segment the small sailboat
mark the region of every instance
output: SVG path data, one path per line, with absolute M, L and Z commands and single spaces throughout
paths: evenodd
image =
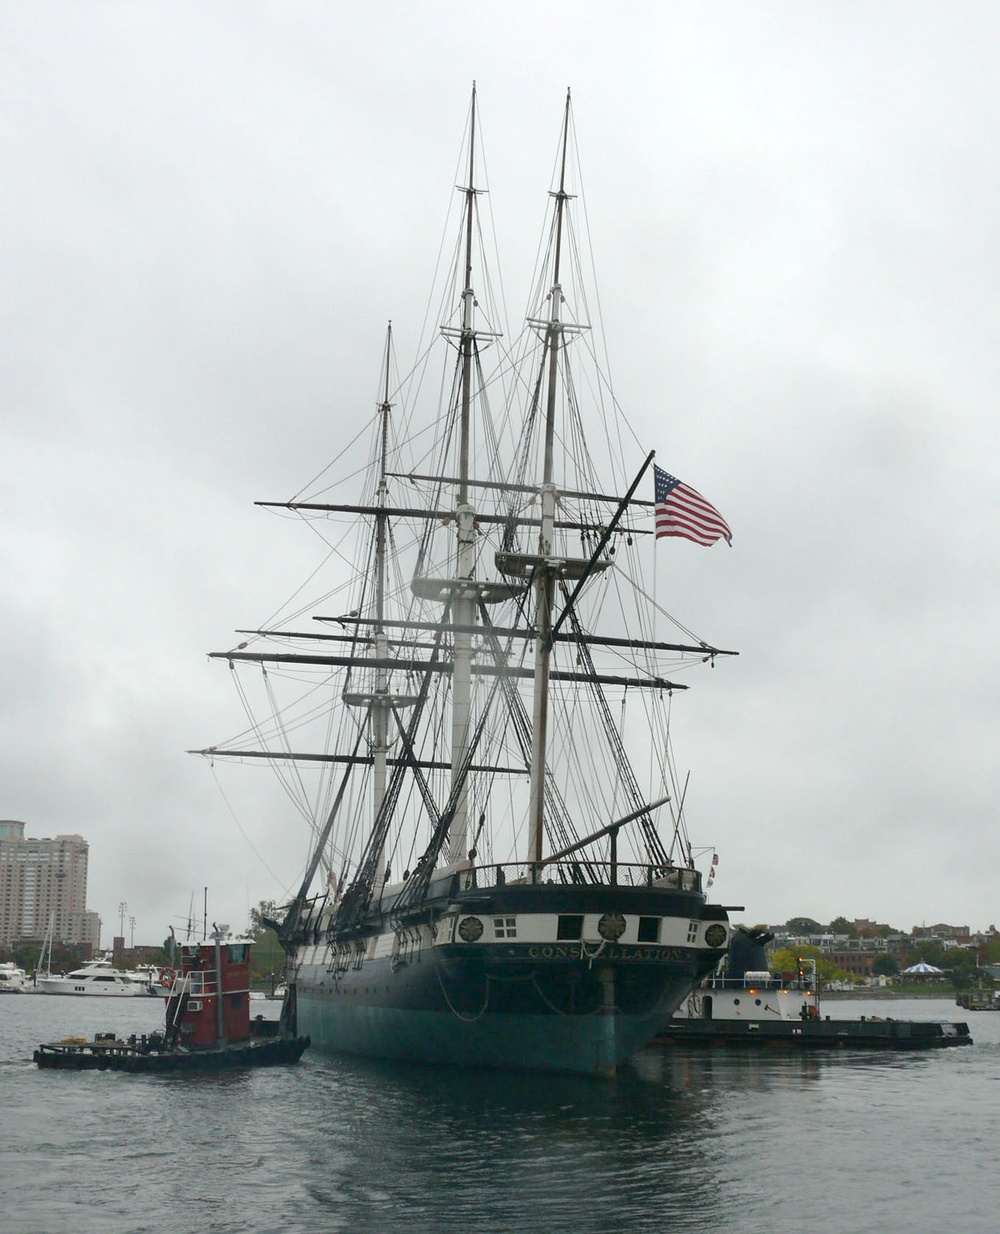
M 439 403 L 424 416 L 404 403 L 421 378 L 395 381 L 392 334 L 387 337 L 361 500 L 324 489 L 273 505 L 321 529 L 342 568 L 352 527 L 362 527 L 349 577 L 303 625 L 301 603 L 286 622 L 238 632 L 246 641 L 215 655 L 235 670 L 243 699 L 251 697 L 240 669 L 257 676 L 272 711 L 253 721 L 254 746 L 243 737 L 198 752 L 213 758 L 269 759 L 293 793 L 310 767 L 322 777 L 308 797 L 314 840 L 298 893 L 276 926 L 287 954 L 286 1012 L 319 1049 L 422 1062 L 610 1075 L 662 1028 L 691 989 L 724 956 L 730 935 L 726 908 L 709 902 L 681 812 L 669 737 L 670 700 L 683 686 L 672 673 L 731 653 L 687 635 L 663 638 L 667 618 L 651 595 L 654 498 L 651 452 L 620 449 L 626 435 L 594 342 L 574 211 L 572 110 L 567 95 L 540 269 L 524 330 L 509 348 L 488 270 L 479 268 L 482 202 L 476 94 L 473 90 L 459 197 L 461 218 L 439 338 L 451 360 Z M 323 741 L 307 750 L 304 738 L 318 728 Z M 595 450 L 586 445 L 591 428 L 602 434 Z M 357 473 L 361 446 L 345 470 Z M 657 472 L 657 487 L 679 483 Z

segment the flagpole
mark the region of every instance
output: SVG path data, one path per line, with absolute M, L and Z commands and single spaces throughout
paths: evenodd
M 653 585 L 652 590 L 653 599 L 652 612 L 653 628 L 651 637 L 654 642 L 658 639 L 659 612 L 658 585 L 658 562 L 659 554 L 656 550 L 657 546 L 657 540 L 655 533 L 652 542 L 652 555 L 653 559 L 652 578 Z M 650 781 L 646 798 L 651 800 L 653 791 L 653 778 L 660 760 L 657 752 L 655 757 L 649 759 L 649 773 Z M 666 789 L 667 778 L 661 767 L 661 779 Z M 655 505 L 654 507 L 654 533 L 655 531 Z M 651 731 L 655 733 L 655 726 L 651 726 Z M 655 460 L 655 450 L 651 455 Z M 656 712 L 654 707 L 653 715 L 655 718 Z

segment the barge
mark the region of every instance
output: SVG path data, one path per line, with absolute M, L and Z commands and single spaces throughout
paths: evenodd
M 972 1045 L 972 1038 L 966 1022 L 898 1020 L 890 1017 L 864 1017 L 848 1020 L 821 1015 L 815 960 L 801 959 L 797 973 L 774 975 L 768 970 L 764 949 L 774 936 L 767 932 L 737 927 L 733 932 L 722 972 L 707 979 L 688 996 L 654 1041 L 658 1045 L 685 1044 L 713 1046 L 784 1047 L 808 1049 L 835 1049 L 852 1048 L 910 1050 Z

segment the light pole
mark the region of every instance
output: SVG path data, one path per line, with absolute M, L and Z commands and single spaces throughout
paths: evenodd
M 136 920 L 134 916 L 129 916 L 130 934 L 130 949 L 134 949 L 134 931 Z
M 124 941 L 124 925 L 125 917 L 128 911 L 128 906 L 126 902 L 122 901 L 119 905 L 120 926 L 119 935 Z

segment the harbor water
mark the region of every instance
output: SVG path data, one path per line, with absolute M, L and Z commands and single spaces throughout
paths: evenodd
M 823 1010 L 838 1019 L 870 1015 L 969 1021 L 975 1045 L 922 1053 L 747 1051 L 678 1047 L 646 1050 L 617 1081 L 478 1073 L 327 1057 L 308 1051 L 299 1065 L 214 1076 L 136 1076 L 116 1073 L 39 1071 L 30 1059 L 39 1042 L 106 1031 L 148 1032 L 162 1023 L 163 1005 L 154 999 L 80 999 L 37 995 L 0 997 L 0 1228 L 7 1234 L 188 1234 L 308 1234 L 341 1230 L 364 1234 L 605 1234 L 814 1230 L 842 1234 L 992 1234 L 1000 1226 L 994 1162 L 1000 1131 L 1000 1013 L 962 1011 L 950 999 L 828 1003 Z

